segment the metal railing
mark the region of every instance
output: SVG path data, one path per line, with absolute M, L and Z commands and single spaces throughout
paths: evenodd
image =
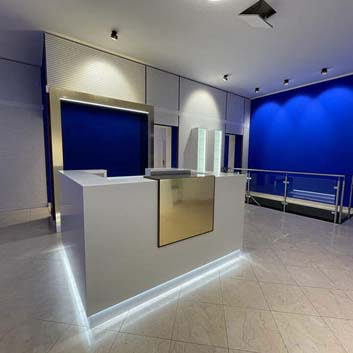
M 353 198 L 353 176 L 351 176 L 351 182 L 349 198 L 348 215 L 349 219 L 351 217 L 351 213 Z
M 301 200 L 312 207 L 318 207 L 324 205 L 326 209 L 331 210 L 334 223 L 342 223 L 345 206 L 344 206 L 346 182 L 347 177 L 345 175 L 287 171 L 238 168 L 226 168 L 225 172 L 233 172 L 242 174 L 246 174 L 246 203 L 252 202 L 261 206 L 257 198 L 266 195 L 271 195 L 281 200 L 283 213 L 287 211 L 287 207 L 289 203 L 294 203 L 294 200 Z M 346 216 L 350 218 L 353 198 L 353 175 L 351 178 L 349 200 Z M 259 182 L 259 179 L 267 180 L 267 185 L 265 181 Z

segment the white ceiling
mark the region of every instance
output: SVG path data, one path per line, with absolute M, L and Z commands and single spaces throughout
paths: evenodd
M 352 38 L 353 28 L 353 0 L 267 0 L 278 12 L 270 21 L 275 29 L 259 29 L 251 27 L 236 15 L 253 4 L 256 0 L 100 0 L 0 0 L 0 27 L 9 30 L 42 30 L 62 34 L 178 74 L 249 97 L 254 97 L 254 87 L 261 86 L 261 94 L 265 94 L 283 89 L 283 79 L 291 78 L 291 87 L 321 80 L 320 69 L 324 67 L 330 67 L 329 77 L 353 72 L 353 42 Z M 110 30 L 114 27 L 119 28 L 120 38 L 116 43 L 109 38 Z M 232 73 L 231 79 L 227 82 L 222 81 L 222 76 L 226 73 Z

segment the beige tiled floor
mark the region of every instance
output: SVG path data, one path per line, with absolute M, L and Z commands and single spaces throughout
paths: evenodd
M 211 353 L 353 353 L 353 219 L 342 226 L 253 206 L 248 206 L 246 212 L 243 257 L 237 264 L 162 299 L 150 305 L 117 317 L 91 330 L 81 309 L 77 304 L 64 269 L 60 235 L 53 234 L 45 210 L 26 210 L 18 212 L 9 219 L 2 213 L 0 222 L 0 353 Z

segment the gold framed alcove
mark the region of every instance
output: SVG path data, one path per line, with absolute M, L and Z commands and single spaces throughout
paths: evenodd
M 148 168 L 153 168 L 154 162 L 154 143 L 153 139 L 154 115 L 154 107 L 150 105 L 126 101 L 118 99 L 69 90 L 61 88 L 48 88 L 49 100 L 49 118 L 50 124 L 49 133 L 49 140 L 51 156 L 51 170 L 53 202 L 52 205 L 52 215 L 55 221 L 60 220 L 58 179 L 58 171 L 63 169 L 63 152 L 61 114 L 61 102 L 66 101 L 98 106 L 106 108 L 142 113 L 147 114 L 148 122 Z

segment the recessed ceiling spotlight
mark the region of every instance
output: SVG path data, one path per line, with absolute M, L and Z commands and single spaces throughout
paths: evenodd
M 226 74 L 223 76 L 223 80 L 225 81 L 228 81 L 231 75 L 232 74 Z
M 289 84 L 290 79 L 289 81 L 289 79 L 285 79 L 283 82 L 283 85 L 288 86 Z
M 258 87 L 255 88 L 255 93 L 259 93 L 260 92 L 260 88 Z
M 118 34 L 117 30 L 112 30 L 112 31 L 110 36 L 112 40 L 118 40 Z
M 321 73 L 323 76 L 327 75 L 328 73 L 328 68 L 322 68 Z

